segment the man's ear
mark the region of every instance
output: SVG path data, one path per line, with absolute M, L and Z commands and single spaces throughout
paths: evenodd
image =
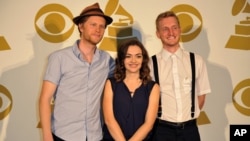
M 160 35 L 158 31 L 156 29 L 156 35 L 160 40 Z
M 78 26 L 79 33 L 80 31 L 82 33 L 83 32 L 83 28 L 84 24 L 83 23 L 79 23 Z

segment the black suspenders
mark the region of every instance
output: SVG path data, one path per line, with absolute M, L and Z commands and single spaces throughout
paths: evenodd
M 156 55 L 154 55 L 152 56 L 153 66 L 154 74 L 155 78 L 155 82 L 159 84 L 158 68 L 157 62 Z M 161 117 L 162 112 L 161 101 L 161 97 L 159 101 L 158 113 L 158 117 Z
M 192 102 L 191 111 L 191 117 L 193 118 L 194 117 L 195 109 L 195 78 L 196 74 L 195 73 L 195 58 L 194 53 L 190 52 L 190 58 L 192 73 L 192 90 L 191 88 L 192 92 L 191 90 L 192 95 L 191 98 Z
M 191 115 L 192 119 L 194 117 L 195 109 L 195 74 L 196 76 L 195 71 L 195 58 L 194 53 L 190 52 L 190 58 L 192 73 L 192 86 L 191 86 L 192 88 L 191 95 L 192 93 L 191 98 L 192 103 L 191 108 Z M 160 84 L 159 81 L 158 71 L 158 67 L 157 62 L 156 55 L 154 55 L 152 56 L 153 66 L 154 74 L 155 78 L 155 82 L 159 84 Z M 158 117 L 161 117 L 162 109 L 161 104 L 161 100 L 160 98 L 158 112 Z

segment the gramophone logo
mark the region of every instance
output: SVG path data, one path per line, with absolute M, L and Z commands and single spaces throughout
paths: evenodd
M 7 42 L 3 36 L 0 36 L 0 51 L 6 50 L 10 50 L 10 48 Z
M 108 26 L 108 36 L 105 36 L 101 42 L 99 48 L 104 50 L 117 52 L 116 51 L 116 48 L 118 44 L 124 40 L 136 38 L 134 39 L 138 39 L 134 36 L 133 35 L 133 28 L 132 30 L 133 19 L 132 15 L 125 10 L 119 3 L 119 0 L 109 0 L 106 6 L 105 10 L 105 14 L 112 16 L 113 20 L 114 20 L 112 24 Z
M 250 18 L 248 15 L 245 20 L 240 21 L 238 25 L 237 23 L 235 26 L 235 35 L 231 35 L 231 36 L 228 41 L 226 45 L 226 48 L 238 49 L 243 50 L 250 50 Z M 235 16 L 239 14 L 240 13 L 250 13 L 250 4 L 246 1 L 248 0 L 235 0 L 232 10 L 232 15 Z

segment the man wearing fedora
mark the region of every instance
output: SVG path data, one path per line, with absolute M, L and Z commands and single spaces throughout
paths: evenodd
M 100 115 L 100 101 L 105 81 L 108 77 L 112 75 L 115 63 L 113 58 L 108 53 L 98 49 L 97 45 L 102 39 L 107 25 L 112 23 L 112 18 L 104 14 L 100 8 L 98 2 L 83 9 L 79 16 L 75 17 L 73 21 L 77 26 L 80 33 L 80 38 L 71 46 L 55 52 L 49 56 L 47 69 L 45 73 L 43 84 L 39 101 L 39 108 L 42 130 L 43 141 L 100 141 L 102 138 L 102 131 Z M 51 101 L 54 100 L 54 108 L 52 113 L 51 109 Z

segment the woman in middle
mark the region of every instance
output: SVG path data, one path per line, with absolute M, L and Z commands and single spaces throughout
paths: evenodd
M 103 99 L 103 107 L 104 121 L 105 123 L 103 129 L 104 134 L 103 141 L 128 141 L 145 141 L 149 140 L 151 134 L 151 130 L 153 126 L 157 116 L 158 106 L 159 105 L 160 89 L 158 84 L 151 80 L 150 74 L 150 70 L 148 66 L 149 61 L 149 57 L 147 52 L 145 48 L 141 42 L 133 39 L 134 40 L 128 40 L 120 44 L 117 50 L 116 66 L 115 70 L 114 77 L 108 79 L 105 85 Z

